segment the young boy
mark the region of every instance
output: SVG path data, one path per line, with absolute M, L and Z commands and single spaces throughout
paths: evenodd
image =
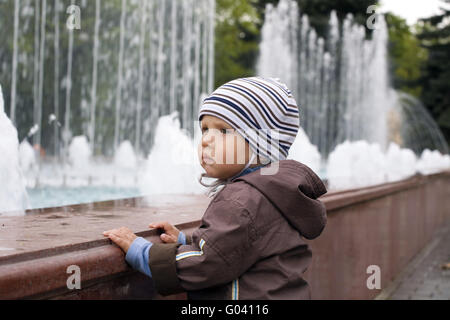
M 285 160 L 299 129 L 298 106 L 286 86 L 274 79 L 254 77 L 234 80 L 220 87 L 204 101 L 199 113 L 203 135 L 199 148 L 199 157 L 207 177 L 218 178 L 213 186 L 214 196 L 202 218 L 201 226 L 188 237 L 167 222 L 153 223 L 149 227 L 163 229 L 162 243 L 152 243 L 135 235 L 127 228 L 114 229 L 103 233 L 126 252 L 126 260 L 134 268 L 151 277 L 158 292 L 164 295 L 187 291 L 189 299 L 310 299 L 310 290 L 302 275 L 310 264 L 312 253 L 303 238 L 312 239 L 320 235 L 326 224 L 326 211 L 324 206 L 317 198 L 326 193 L 325 185 L 310 168 L 294 160 Z M 262 143 L 258 138 L 258 133 L 269 141 L 269 145 Z

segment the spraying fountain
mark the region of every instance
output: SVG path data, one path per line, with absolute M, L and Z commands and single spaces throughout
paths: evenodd
M 2 156 L 0 158 L 0 181 L 2 181 L 2 186 L 0 189 L 0 215 L 17 215 L 23 213 L 28 207 L 28 202 L 27 193 L 25 189 L 25 183 L 19 163 L 19 141 L 17 135 L 17 131 L 10 120 L 7 116 L 4 110 L 4 103 L 1 85 L 0 88 L 0 152 Z
M 165 1 L 123 0 L 113 3 L 103 0 L 80 2 L 82 16 L 80 29 L 67 27 L 68 14 L 66 5 L 75 5 L 75 1 L 46 1 L 14 0 L 14 32 L 10 32 L 13 49 L 11 53 L 11 90 L 6 91 L 10 117 L 14 119 L 21 141 L 27 139 L 38 152 L 32 160 L 29 146 L 22 142 L 22 152 L 32 164 L 24 160 L 29 186 L 134 186 L 146 193 L 176 192 L 201 192 L 187 182 L 195 178 L 195 166 L 174 171 L 185 173 L 174 190 L 166 185 L 148 187 L 153 181 L 168 180 L 169 171 L 154 169 L 167 164 L 156 154 L 161 147 L 155 141 L 157 131 L 171 129 L 186 145 L 178 149 L 189 155 L 195 154 L 190 149 L 196 148 L 194 119 L 203 96 L 213 90 L 215 0 L 169 0 Z M 350 14 L 340 23 L 335 12 L 330 15 L 328 36 L 324 39 L 317 36 L 306 15 L 301 15 L 295 1 L 281 0 L 277 7 L 268 6 L 262 33 L 261 52 L 257 69 L 259 75 L 281 78 L 292 90 L 300 105 L 302 129 L 292 147 L 289 158 L 308 164 L 323 178 L 332 177 L 335 169 L 352 159 L 346 149 L 377 150 L 384 155 L 375 158 L 383 162 L 382 168 L 395 168 L 387 164 L 391 158 L 402 159 L 409 165 L 421 163 L 430 165 L 428 160 L 419 161 L 426 150 L 439 150 L 445 154 L 447 147 L 438 128 L 420 102 L 390 88 L 387 66 L 387 25 L 381 18 L 369 41 L 366 36 L 364 28 L 355 24 Z M 400 170 L 387 170 L 382 176 L 384 180 L 367 178 L 366 182 L 390 181 L 391 177 L 406 177 Z M 27 36 L 34 39 L 32 51 L 26 51 L 17 39 Z M 411 149 L 416 157 L 414 162 L 406 154 Z M 26 111 L 33 104 L 33 115 Z M 339 188 L 347 186 L 346 182 L 335 186 Z M 329 159 L 336 159 L 337 164 L 329 163 Z M 330 157 L 335 150 L 339 155 Z
M 387 26 L 384 17 L 380 17 L 370 40 L 366 36 L 365 27 L 355 23 L 350 13 L 340 25 L 335 11 L 331 12 L 327 38 L 319 38 L 314 28 L 310 26 L 308 16 L 302 15 L 295 1 L 289 0 L 281 0 L 276 8 L 271 5 L 267 6 L 265 23 L 262 30 L 262 39 L 257 71 L 260 76 L 280 77 L 290 87 L 301 109 L 301 124 L 312 144 L 317 146 L 322 156 L 326 158 L 336 146 L 346 141 L 364 140 L 370 143 L 377 143 L 383 151 L 387 151 L 390 142 L 397 142 L 401 147 L 412 149 L 418 156 L 426 148 L 439 150 L 443 154 L 448 153 L 448 147 L 438 127 L 421 103 L 405 93 L 396 92 L 391 86 L 389 79 L 387 50 L 388 36 Z M 396 117 L 401 118 L 397 127 L 393 126 Z M 395 134 L 401 138 L 394 140 Z
M 41 145 L 48 155 L 63 161 L 68 161 L 68 149 L 73 137 L 84 136 L 88 139 L 93 156 L 113 157 L 123 141 L 130 141 L 139 157 L 147 155 L 152 146 L 156 124 L 160 117 L 178 111 L 182 126 L 193 135 L 193 121 L 200 102 L 200 95 L 213 91 L 214 27 L 215 0 L 169 0 L 165 1 L 121 0 L 119 5 L 104 0 L 86 1 L 79 3 L 57 0 L 47 1 L 14 0 L 14 29 L 10 36 L 13 44 L 10 85 L 6 98 L 8 114 L 18 128 L 21 140 L 25 135 L 26 129 L 36 125 L 40 128 L 33 137 L 33 145 Z M 69 20 L 76 11 L 66 10 L 79 5 L 81 14 L 81 28 L 68 28 Z M 25 37 L 34 38 L 33 50 L 26 50 L 18 39 Z M 61 127 L 46 123 L 51 113 L 61 125 Z M 22 115 L 28 111 L 30 99 L 33 106 L 33 118 Z M 25 95 L 28 90 L 33 92 L 32 98 Z M 16 88 L 19 81 L 22 88 Z
M 202 96 L 213 90 L 214 76 L 214 30 L 215 0 L 121 0 L 116 3 L 109 1 L 15 0 L 11 7 L 13 14 L 10 25 L 12 49 L 5 64 L 12 73 L 6 80 L 5 110 L 17 128 L 24 158 L 21 163 L 26 170 L 27 185 L 32 188 L 95 184 L 110 186 L 131 185 L 124 173 L 133 176 L 132 182 L 138 187 L 139 170 L 146 168 L 145 160 L 152 149 L 159 118 L 176 113 L 184 133 L 193 140 L 195 119 Z M 81 11 L 80 28 L 71 26 L 77 19 L 76 13 Z M 32 39 L 29 50 L 20 39 Z M 31 156 L 30 147 L 39 152 Z
M 447 144 L 439 128 L 420 101 L 405 93 L 394 91 L 389 81 L 387 48 L 388 32 L 384 18 L 380 17 L 370 39 L 367 38 L 365 28 L 355 23 L 351 13 L 340 24 L 335 11 L 331 12 L 327 38 L 320 38 L 310 25 L 308 16 L 301 14 L 296 2 L 291 0 L 281 0 L 277 6 L 267 5 L 265 22 L 262 29 L 262 39 L 257 71 L 260 76 L 278 77 L 290 87 L 300 107 L 300 124 L 306 134 L 306 138 L 299 134 L 304 146 L 293 148 L 290 157 L 318 169 L 322 178 L 328 178 L 331 189 L 342 189 L 377 184 L 406 178 L 418 172 L 427 172 L 422 166 L 427 166 L 430 173 L 450 168 Z M 311 149 L 310 144 L 316 147 L 320 156 L 311 156 L 318 152 Z M 429 150 L 435 150 L 435 156 L 429 157 Z

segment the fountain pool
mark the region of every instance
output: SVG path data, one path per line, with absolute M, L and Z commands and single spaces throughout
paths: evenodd
M 80 187 L 58 187 L 44 186 L 46 187 L 31 188 L 27 188 L 29 199 L 29 209 L 38 209 L 73 205 L 78 204 L 83 204 L 95 202 L 100 202 L 108 200 L 115 200 L 127 198 L 131 198 L 143 196 L 139 188 L 129 187 L 94 186 Z

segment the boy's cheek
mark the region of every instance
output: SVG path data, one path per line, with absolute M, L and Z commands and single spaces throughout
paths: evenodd
M 200 163 L 202 163 L 202 149 L 201 142 L 198 146 L 197 151 L 198 158 Z

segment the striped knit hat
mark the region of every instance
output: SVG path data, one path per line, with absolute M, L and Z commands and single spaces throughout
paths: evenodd
M 264 157 L 272 162 L 286 159 L 290 148 L 296 137 L 299 129 L 299 110 L 296 102 L 289 89 L 279 79 L 256 77 L 235 79 L 225 84 L 220 87 L 204 100 L 199 112 L 199 122 L 204 115 L 210 115 L 222 119 L 235 129 L 249 144 L 254 154 Z

